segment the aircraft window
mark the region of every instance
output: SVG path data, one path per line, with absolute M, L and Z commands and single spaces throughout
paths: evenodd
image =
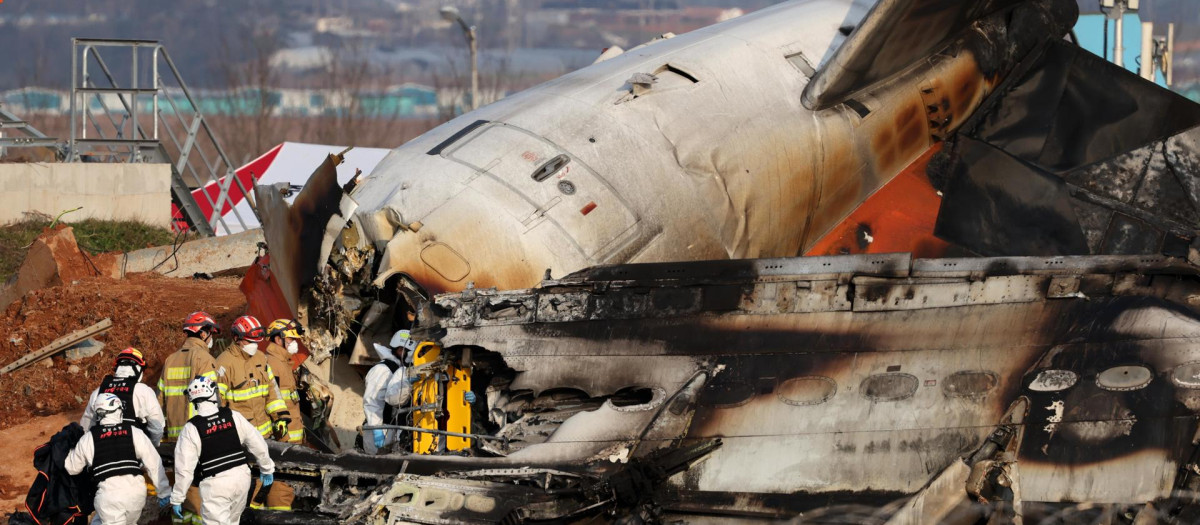
M 1133 365 L 1135 366 L 1119 366 L 1107 369 L 1099 374 L 1096 379 L 1097 385 L 1105 390 L 1122 391 L 1136 390 L 1143 388 L 1151 382 L 1153 375 L 1150 369 L 1144 366 Z
M 835 395 L 837 386 L 833 379 L 821 376 L 809 376 L 789 379 L 783 382 L 776 388 L 775 393 L 783 403 L 794 406 L 810 406 L 824 403 Z
M 815 68 L 811 65 L 803 53 L 795 53 L 790 55 L 785 56 L 786 60 L 802 72 L 807 77 L 811 79 L 815 74 L 816 72 Z
M 1066 370 L 1042 370 L 1029 385 L 1030 390 L 1038 392 L 1053 392 L 1065 390 L 1073 386 L 1078 381 L 1078 375 L 1074 372 Z
M 570 162 L 570 158 L 565 154 L 559 154 L 540 166 L 531 176 L 534 181 L 541 182 L 549 178 L 560 170 Z
M 654 396 L 653 390 L 649 388 L 638 388 L 630 387 L 619 390 L 609 399 L 615 407 L 625 407 L 645 404 L 650 402 Z
M 943 391 L 946 397 L 981 397 L 994 388 L 998 383 L 998 378 L 996 374 L 986 371 L 961 371 L 952 374 L 943 380 Z
M 913 397 L 918 387 L 919 381 L 915 376 L 904 373 L 883 373 L 870 376 L 863 381 L 860 388 L 864 396 L 873 401 L 880 402 L 896 401 Z
M 666 398 L 666 392 L 659 388 L 638 388 L 631 387 L 620 390 L 608 399 L 616 411 L 623 412 L 631 412 L 648 410 L 659 407 Z
M 1179 365 L 1173 369 L 1172 376 L 1173 382 L 1179 387 L 1191 389 L 1200 389 L 1200 362 L 1192 362 Z

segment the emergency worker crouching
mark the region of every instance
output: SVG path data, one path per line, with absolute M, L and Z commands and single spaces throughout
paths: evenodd
M 299 351 L 299 339 L 303 334 L 303 330 L 296 321 L 288 319 L 278 319 L 271 323 L 266 330 L 268 340 L 264 349 L 264 353 L 287 411 L 293 419 L 285 433 L 274 433 L 275 439 L 291 443 L 303 443 L 304 431 L 300 416 L 299 393 L 292 359 Z
M 64 466 L 69 474 L 77 475 L 89 468 L 93 480 L 98 484 L 94 502 L 97 520 L 104 525 L 136 524 L 146 503 L 147 494 L 146 481 L 142 475 L 143 469 L 152 480 L 158 495 L 166 495 L 172 490 L 155 446 L 144 432 L 124 418 L 122 402 L 117 395 L 110 393 L 97 394 L 88 408 L 97 420 L 97 425 L 84 434 L 65 459 Z M 168 504 L 168 497 L 159 497 L 160 508 Z
M 140 382 L 145 366 L 145 361 L 141 352 L 131 347 L 121 351 L 115 360 L 113 373 L 104 377 L 99 387 L 91 393 L 80 424 L 86 430 L 90 429 L 98 417 L 94 411 L 95 401 L 100 393 L 113 393 L 122 403 L 123 419 L 146 433 L 155 446 L 162 440 L 165 420 L 155 392 L 151 387 Z
M 206 377 L 196 377 L 189 386 L 187 393 L 189 400 L 195 405 L 196 415 L 184 425 L 175 447 L 175 483 L 169 499 L 174 517 L 182 517 L 182 506 L 188 487 L 198 483 L 202 503 L 201 514 L 204 525 L 236 525 L 245 509 L 251 485 L 251 472 L 248 466 L 247 452 L 254 456 L 259 465 L 263 486 L 270 486 L 273 482 L 274 464 L 269 455 L 266 442 L 255 426 L 239 413 L 226 407 L 219 407 L 217 385 Z

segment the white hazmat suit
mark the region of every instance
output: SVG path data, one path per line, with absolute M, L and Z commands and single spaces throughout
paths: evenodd
M 381 361 L 370 369 L 364 379 L 364 388 L 363 403 L 365 418 L 365 426 L 392 424 L 392 421 L 384 421 L 384 410 L 388 404 L 400 407 L 408 404 L 411 388 L 407 380 L 407 367 L 394 354 L 393 350 L 385 346 L 376 344 L 375 349 Z M 363 440 L 364 450 L 371 455 L 379 452 L 375 444 L 373 431 L 363 431 Z M 384 430 L 384 448 L 397 440 L 399 431 L 394 429 Z M 390 362 L 397 367 L 395 372 L 384 362 Z M 394 352 L 403 352 L 404 348 L 399 348 Z
M 199 484 L 202 520 L 205 525 L 237 525 L 246 506 L 252 480 L 251 471 L 247 465 L 241 465 L 202 480 Z M 195 425 L 190 421 L 182 427 L 175 449 L 175 482 L 170 501 L 171 505 L 181 505 L 194 478 L 202 446 L 200 434 Z M 269 454 L 266 442 L 258 431 L 246 418 L 236 411 L 229 412 L 242 445 L 249 454 L 255 458 L 263 475 L 273 475 L 274 464 Z M 202 401 L 196 404 L 197 415 L 205 417 L 217 413 L 218 407 L 214 401 Z
M 134 412 L 139 418 L 143 419 L 146 425 L 146 433 L 153 443 L 157 444 L 161 442 L 165 425 L 165 418 L 155 392 L 149 385 L 138 382 L 135 386 L 132 397 Z M 99 392 L 98 388 L 93 390 L 88 401 L 83 415 L 79 423 L 85 430 L 89 430 L 95 421 L 95 415 L 93 404 Z M 118 366 L 112 375 L 117 378 L 123 378 L 136 375 L 136 371 L 131 366 Z
M 105 525 L 137 524 L 147 499 L 146 480 L 140 475 L 127 474 L 111 477 L 98 483 L 94 504 L 99 522 Z M 153 481 L 158 494 L 166 494 L 172 489 L 154 445 L 144 432 L 134 427 L 132 431 L 133 444 L 137 459 Z M 65 459 L 64 466 L 69 474 L 76 475 L 91 467 L 96 453 L 92 432 L 86 432 Z M 122 424 L 121 411 L 106 413 L 99 423 L 104 426 L 113 426 Z

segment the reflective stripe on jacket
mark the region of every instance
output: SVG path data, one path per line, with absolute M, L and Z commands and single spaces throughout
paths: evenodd
M 300 415 L 299 402 L 299 395 L 295 373 L 292 366 L 291 356 L 287 353 L 286 349 L 274 343 L 267 342 L 261 350 L 265 355 L 279 388 L 281 397 L 285 403 L 291 419 L 288 432 L 287 442 L 299 443 L 303 441 L 302 419 Z
M 164 441 L 172 442 L 176 440 L 184 424 L 196 414 L 194 408 L 185 395 L 187 388 L 194 376 L 203 375 L 217 381 L 215 360 L 210 353 L 206 343 L 195 337 L 188 337 L 178 351 L 167 357 L 164 363 L 162 373 L 157 384 L 157 395 L 159 403 L 163 408 L 166 421 Z
M 250 356 L 236 346 L 231 346 L 217 358 L 218 387 L 224 405 L 240 413 L 264 436 L 270 435 L 273 420 L 278 418 L 278 414 L 287 410 L 274 379 L 274 374 L 262 352 L 257 352 L 254 356 Z

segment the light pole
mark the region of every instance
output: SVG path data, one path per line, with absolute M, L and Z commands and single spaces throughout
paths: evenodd
M 477 47 L 476 28 L 467 24 L 460 15 L 458 9 L 453 6 L 443 6 L 440 10 L 441 17 L 446 20 L 452 22 L 457 22 L 466 36 L 469 47 L 470 57 L 470 70 L 471 96 L 470 109 L 474 110 L 478 108 L 479 93 L 479 81 Z

